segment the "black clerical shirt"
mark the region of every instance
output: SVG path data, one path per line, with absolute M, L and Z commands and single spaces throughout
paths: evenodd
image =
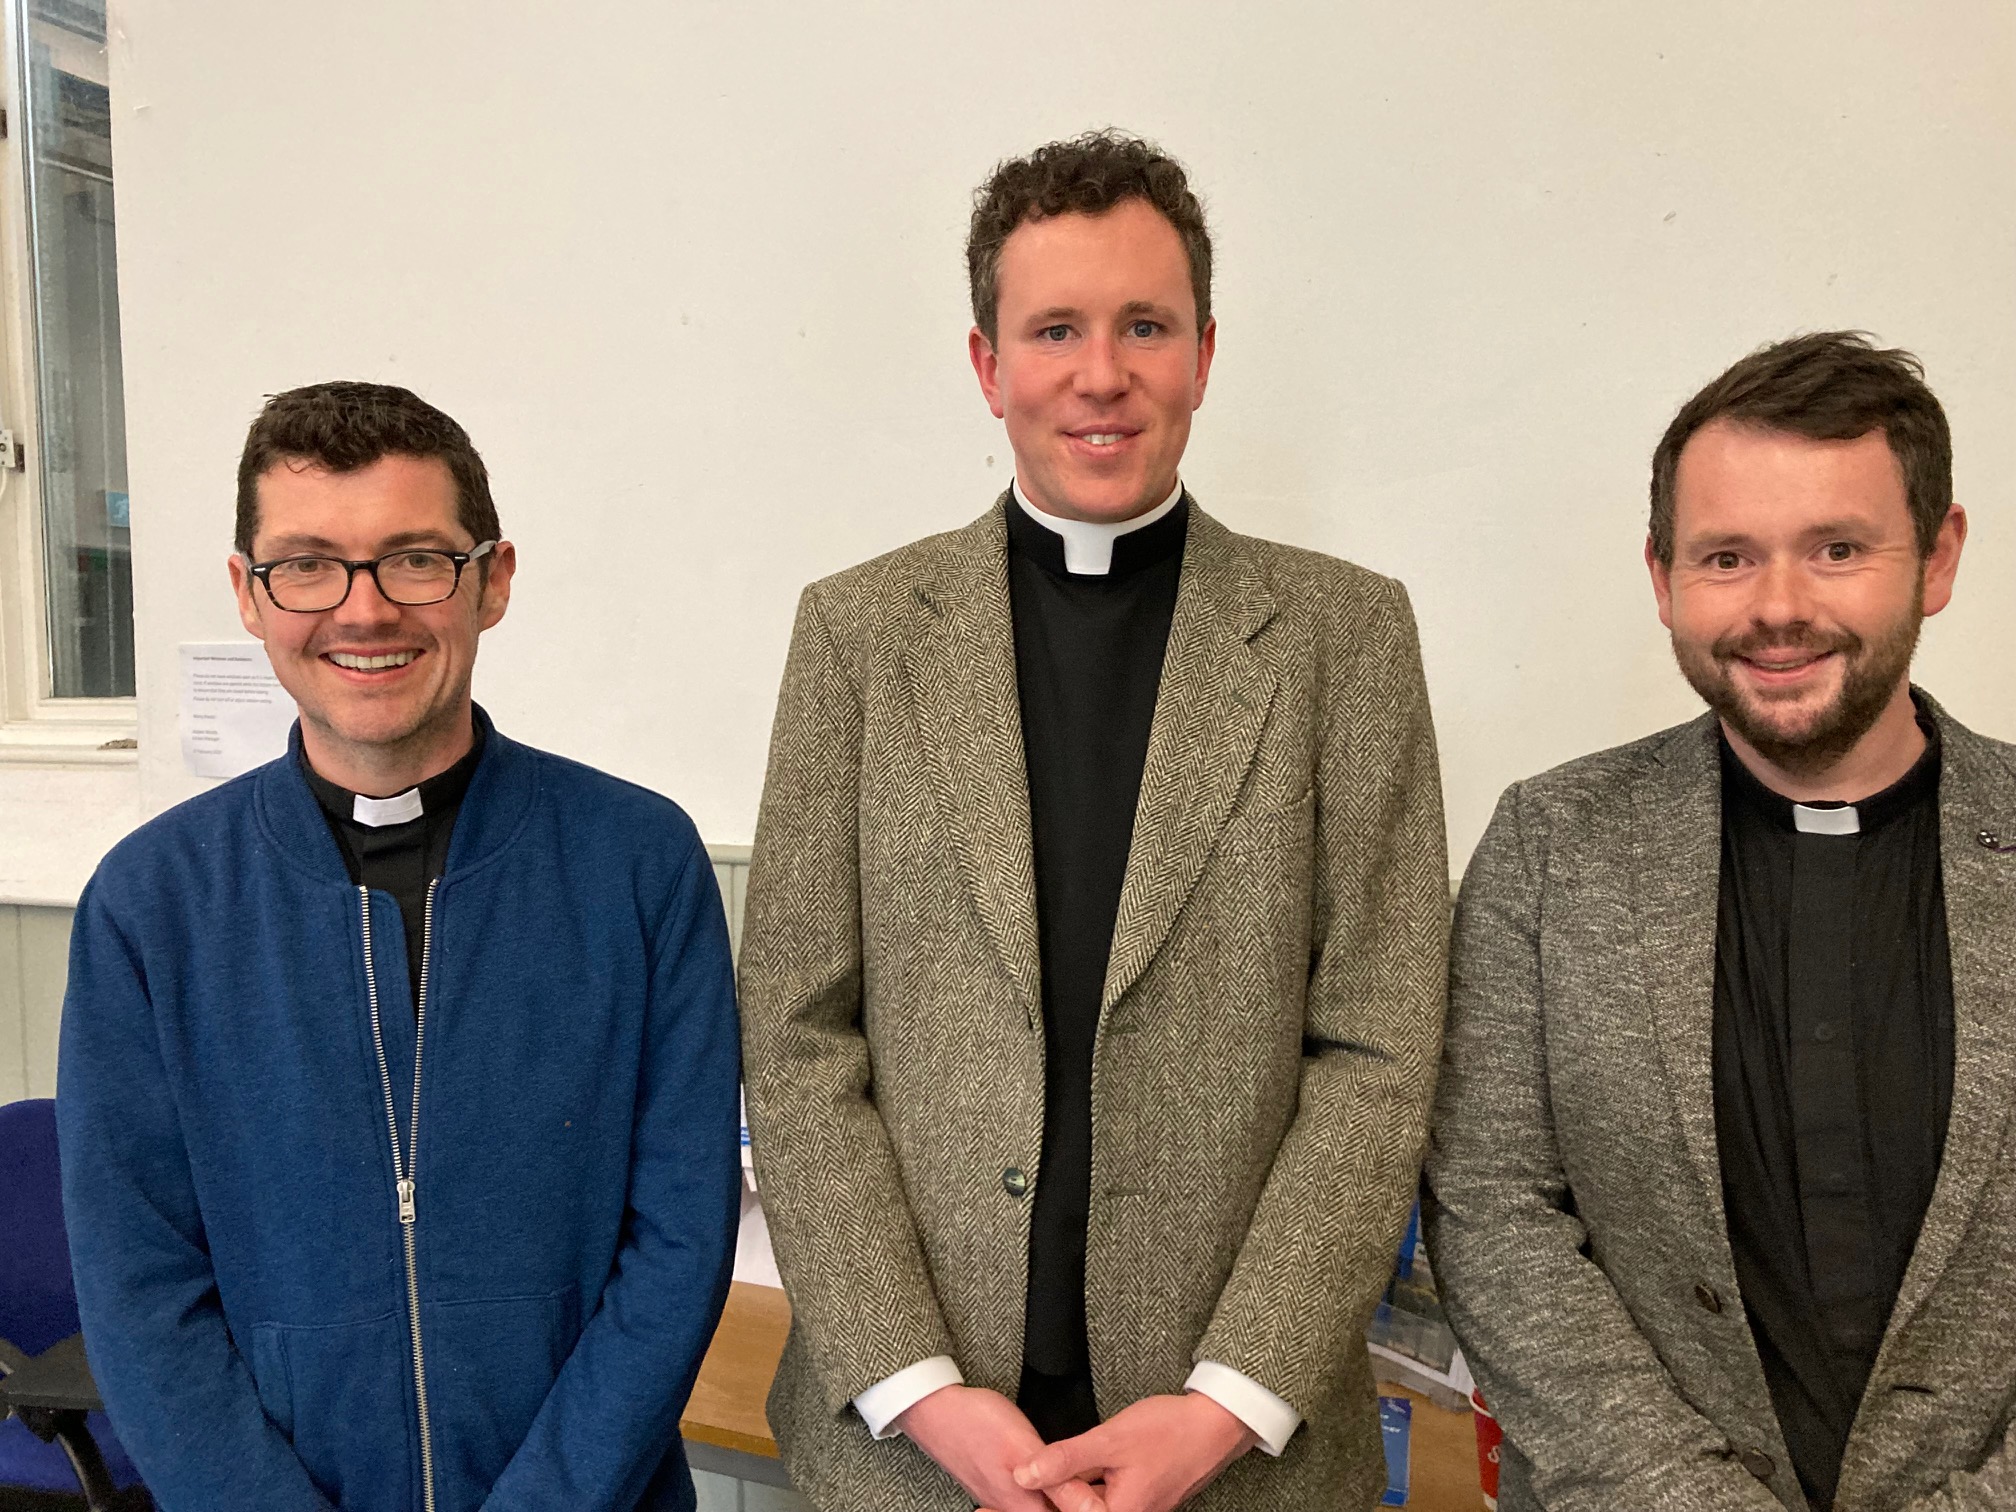
M 1723 833 L 1715 983 L 1713 1075 L 1722 1179 L 1736 1273 L 1773 1402 L 1801 1484 L 1817 1509 L 1832 1505 L 1843 1452 L 1937 1178 L 1950 1106 L 1953 1074 L 1953 1003 L 1940 859 L 1938 793 L 1941 757 L 1938 729 L 1921 714 L 1928 747 L 1912 771 L 1889 789 L 1852 807 L 1854 833 L 1814 832 L 1813 826 L 1849 828 L 1842 806 L 1797 807 L 1762 784 L 1723 743 Z
M 341 851 L 352 883 L 389 892 L 399 905 L 407 954 L 409 987 L 417 1011 L 424 931 L 425 900 L 429 884 L 444 871 L 454 824 L 469 781 L 482 755 L 485 738 L 480 724 L 471 750 L 452 767 L 418 785 L 422 815 L 404 823 L 376 826 L 359 823 L 354 816 L 357 795 L 323 778 L 301 755 L 301 766 Z
M 1187 498 L 1155 523 L 1115 538 L 1110 572 L 1102 576 L 1072 574 L 1066 569 L 1063 541 L 1012 501 L 1007 505 L 1008 567 L 1020 708 L 1030 803 L 1046 1053 L 1045 1121 L 1032 1219 L 1025 1354 L 1028 1367 L 1050 1376 L 1077 1376 L 1087 1368 L 1084 1274 L 1090 1186 L 1092 1062 L 1100 1005 L 1177 589 L 1189 510 Z

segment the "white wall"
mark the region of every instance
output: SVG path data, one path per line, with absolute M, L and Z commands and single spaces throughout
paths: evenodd
M 138 773 L 132 765 L 23 765 L 0 763 L 0 909 L 10 905 L 41 905 L 67 908 L 74 903 L 102 855 L 141 819 Z
M 67 908 L 0 906 L 0 1103 L 28 1097 L 48 1097 L 54 1095 L 61 1003 L 66 979 L 71 913 Z
M 1676 403 L 1749 346 L 1800 328 L 1859 325 L 1920 352 L 1951 414 L 1974 532 L 1956 606 L 1929 631 L 1920 671 L 1960 716 L 2016 736 L 2015 578 L 2016 372 L 2016 9 L 2003 0 L 1424 3 L 1402 0 L 1232 8 L 1180 0 L 1083 5 L 524 4 L 126 0 L 115 7 L 114 100 L 140 655 L 143 805 L 151 812 L 191 792 L 175 743 L 175 643 L 239 634 L 223 578 L 235 453 L 262 394 L 332 375 L 406 382 L 465 421 L 486 453 L 522 564 L 512 616 L 486 643 L 478 693 L 508 729 L 670 791 L 715 842 L 749 839 L 793 600 L 802 582 L 977 513 L 1007 478 L 1007 449 L 966 368 L 962 239 L 970 189 L 998 156 L 1108 121 L 1147 132 L 1190 163 L 1220 243 L 1219 364 L 1184 472 L 1205 505 L 1236 528 L 1336 551 L 1403 578 L 1416 596 L 1443 745 L 1454 859 L 1460 866 L 1506 781 L 1690 715 L 1638 565 L 1647 454 Z

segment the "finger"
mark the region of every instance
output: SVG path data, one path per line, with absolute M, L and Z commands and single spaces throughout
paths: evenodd
M 1014 1471 L 1015 1483 L 1026 1489 L 1048 1489 L 1072 1479 L 1089 1479 L 1105 1468 L 1104 1455 L 1108 1452 L 1107 1437 L 1101 1425 L 1083 1434 L 1047 1445 Z
M 1052 1512 L 1056 1505 L 1043 1493 L 1026 1493 L 1011 1487 L 1001 1487 L 994 1493 L 998 1499 L 994 1508 L 982 1503 L 974 1512 Z M 1069 1512 L 1107 1512 L 1102 1501 L 1088 1508 L 1072 1508 Z
M 1057 1512 L 1108 1512 L 1106 1501 L 1082 1480 L 1073 1478 L 1046 1489 L 1044 1494 Z

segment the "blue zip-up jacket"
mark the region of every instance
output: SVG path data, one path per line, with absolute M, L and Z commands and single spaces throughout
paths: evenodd
M 116 846 L 85 891 L 75 917 L 57 1099 L 67 1221 L 89 1359 L 116 1428 L 164 1512 L 617 1512 L 695 1507 L 677 1424 L 726 1295 L 738 1204 L 737 1035 L 726 927 L 714 875 L 689 818 L 663 797 L 489 732 L 432 899 L 418 1036 L 398 909 L 390 894 L 356 888 L 295 758 L 290 755 L 167 812 Z

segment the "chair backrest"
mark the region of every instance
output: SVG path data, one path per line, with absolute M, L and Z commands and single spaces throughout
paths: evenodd
M 80 1328 L 63 1213 L 54 1104 L 50 1099 L 30 1099 L 0 1106 L 0 1335 L 32 1356 L 76 1332 Z

